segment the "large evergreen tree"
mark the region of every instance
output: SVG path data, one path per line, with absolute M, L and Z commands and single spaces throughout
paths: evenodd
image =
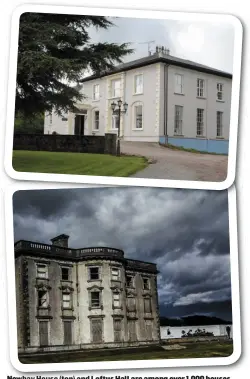
M 121 63 L 124 56 L 132 52 L 127 43 L 120 44 L 110 43 L 92 43 L 87 29 L 92 26 L 101 29 L 106 29 L 114 24 L 105 17 L 58 14 L 24 13 L 20 18 L 16 96 L 16 114 L 27 116 L 51 110 L 53 108 L 59 113 L 72 108 L 74 103 L 81 100 L 83 96 L 79 92 L 79 87 L 71 83 L 78 83 L 87 69 L 97 74 L 108 71 L 113 68 L 115 64 Z

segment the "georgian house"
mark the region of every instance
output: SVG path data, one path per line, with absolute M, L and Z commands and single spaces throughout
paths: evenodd
M 202 151 L 221 153 L 228 153 L 231 99 L 232 74 L 190 61 L 171 56 L 166 48 L 157 47 L 156 52 L 152 55 L 117 66 L 112 72 L 102 74 L 98 76 L 93 75 L 82 79 L 82 86 L 81 90 L 85 97 L 82 103 L 78 103 L 73 111 L 59 117 L 56 113 L 45 115 L 44 134 L 50 134 L 54 132 L 61 134 L 104 135 L 106 133 L 118 133 L 118 117 L 112 112 L 111 103 L 120 99 L 128 104 L 127 113 L 121 116 L 120 131 L 121 138 L 126 141 L 157 142 L 190 148 Z
M 77 350 L 82 349 L 112 347 L 125 347 L 158 344 L 160 339 L 160 331 L 157 286 L 157 269 L 155 264 L 131 259 L 125 259 L 123 250 L 107 247 L 97 247 L 73 249 L 68 246 L 68 236 L 63 234 L 52 239 L 52 244 L 45 244 L 21 240 L 15 244 L 16 303 L 17 315 L 17 329 L 19 353 L 46 351 Z

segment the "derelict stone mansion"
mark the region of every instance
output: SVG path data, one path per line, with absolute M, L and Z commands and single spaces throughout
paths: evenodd
M 159 343 L 160 337 L 160 331 L 157 286 L 157 269 L 155 264 L 125 258 L 122 250 L 106 247 L 97 247 L 74 249 L 68 247 L 68 236 L 63 234 L 52 239 L 52 245 L 22 240 L 15 244 L 16 295 L 18 343 L 19 352 L 57 351 L 67 349 L 137 346 L 142 345 Z

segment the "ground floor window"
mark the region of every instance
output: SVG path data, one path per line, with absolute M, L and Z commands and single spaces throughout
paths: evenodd
M 72 343 L 72 321 L 63 321 L 64 340 L 64 345 L 71 345 Z
M 136 324 L 136 320 L 128 320 L 128 333 L 129 341 L 137 341 Z
M 142 104 L 136 104 L 134 107 L 134 129 L 141 130 L 139 129 L 143 129 L 143 108 Z
M 223 135 L 223 112 L 219 111 L 217 111 L 217 129 L 216 136 L 218 137 L 222 137 Z
M 148 341 L 152 340 L 152 320 L 145 320 L 146 337 L 146 338 Z
M 95 110 L 94 113 L 94 122 L 93 129 L 95 130 L 99 130 L 99 118 L 100 114 L 99 110 Z
M 197 108 L 197 136 L 203 136 L 204 134 L 204 109 Z
M 113 322 L 114 326 L 114 342 L 121 342 L 122 338 L 121 334 L 122 330 L 122 321 L 119 317 L 118 319 L 114 318 Z
M 118 115 L 112 115 L 112 122 L 111 127 L 113 130 L 117 130 L 119 127 L 119 119 Z
M 92 342 L 95 343 L 102 343 L 103 341 L 103 320 L 98 318 L 94 318 L 92 319 L 91 320 L 91 330 Z
M 174 133 L 176 135 L 182 135 L 183 117 L 183 106 L 175 105 L 175 116 Z
M 39 321 L 39 342 L 41 347 L 43 346 L 47 346 L 49 345 L 48 328 L 48 321 Z

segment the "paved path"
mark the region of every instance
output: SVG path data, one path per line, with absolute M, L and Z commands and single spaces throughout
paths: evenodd
M 217 155 L 192 153 L 179 150 L 174 150 L 164 147 L 163 147 L 156 143 L 134 142 L 121 141 L 121 152 L 125 154 L 144 156 L 156 161 L 156 163 L 151 164 L 143 170 L 131 176 L 135 177 L 146 178 L 180 180 L 203 181 L 221 182 L 225 180 L 227 176 L 227 169 L 228 157 Z

